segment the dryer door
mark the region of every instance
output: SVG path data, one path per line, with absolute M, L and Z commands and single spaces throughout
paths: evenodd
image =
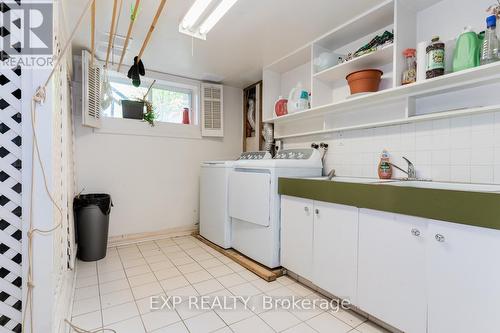
M 267 227 L 270 221 L 270 201 L 271 177 L 268 170 L 237 169 L 231 172 L 229 179 L 229 215 L 233 218 L 247 222 Z

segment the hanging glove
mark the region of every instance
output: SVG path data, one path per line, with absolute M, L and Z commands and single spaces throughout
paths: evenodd
M 135 87 L 139 87 L 141 83 L 141 81 L 140 76 L 144 76 L 145 74 L 145 68 L 143 63 L 141 59 L 137 64 L 137 62 L 138 56 L 134 57 L 134 65 L 132 65 L 128 72 L 127 77 L 131 79 L 132 83 Z

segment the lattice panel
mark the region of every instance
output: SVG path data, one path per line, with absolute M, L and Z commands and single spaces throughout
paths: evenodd
M 0 332 L 21 332 L 22 294 L 21 290 L 22 282 L 22 254 L 21 193 L 22 189 L 21 180 L 22 136 L 21 125 L 21 68 L 5 69 L 0 68 Z M 9 2 L 8 6 L 0 0 L 0 16 L 16 7 L 20 1 L 16 3 Z M 0 29 L 0 40 L 15 32 L 11 32 L 1 24 Z M 7 60 L 10 55 L 0 49 L 0 61 Z

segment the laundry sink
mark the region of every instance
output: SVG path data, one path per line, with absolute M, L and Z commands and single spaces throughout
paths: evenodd
M 379 179 L 373 178 L 353 177 L 333 177 L 330 181 L 337 182 L 358 183 L 364 184 L 378 183 L 382 181 Z M 328 180 L 328 177 L 317 177 L 313 178 L 308 178 L 306 179 L 317 180 Z
M 500 185 L 475 184 L 461 183 L 442 182 L 422 181 L 394 181 L 385 183 L 387 185 L 393 186 L 410 187 L 432 189 L 452 190 L 459 191 L 482 192 L 500 192 Z
M 364 183 L 368 184 L 377 183 L 383 183 L 392 181 L 390 180 L 384 180 L 373 178 L 352 177 L 351 177 L 335 177 L 331 179 L 331 181 L 338 182 L 358 183 Z

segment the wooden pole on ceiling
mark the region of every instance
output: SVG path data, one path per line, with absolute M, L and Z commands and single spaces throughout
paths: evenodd
M 112 47 L 113 39 L 115 32 L 115 25 L 117 9 L 117 0 L 114 0 L 113 7 L 112 19 L 111 23 L 109 36 L 108 43 L 107 54 L 106 56 L 105 67 L 107 67 L 109 60 L 110 52 Z
M 134 9 L 132 14 L 130 18 L 130 21 L 127 33 L 122 52 L 120 60 L 118 66 L 117 71 L 119 72 L 124 59 L 131 35 L 132 29 L 135 21 L 139 6 L 141 0 L 136 0 Z
M 137 63 L 140 61 L 147 46 L 154 30 L 155 30 L 156 25 L 167 0 L 161 0 L 160 4 L 158 8 L 155 16 L 153 20 L 149 29 L 149 31 L 144 41 L 141 49 L 137 58 Z
M 91 63 L 93 66 L 95 55 L 95 23 L 96 11 L 96 7 L 95 0 L 92 2 L 91 9 Z

